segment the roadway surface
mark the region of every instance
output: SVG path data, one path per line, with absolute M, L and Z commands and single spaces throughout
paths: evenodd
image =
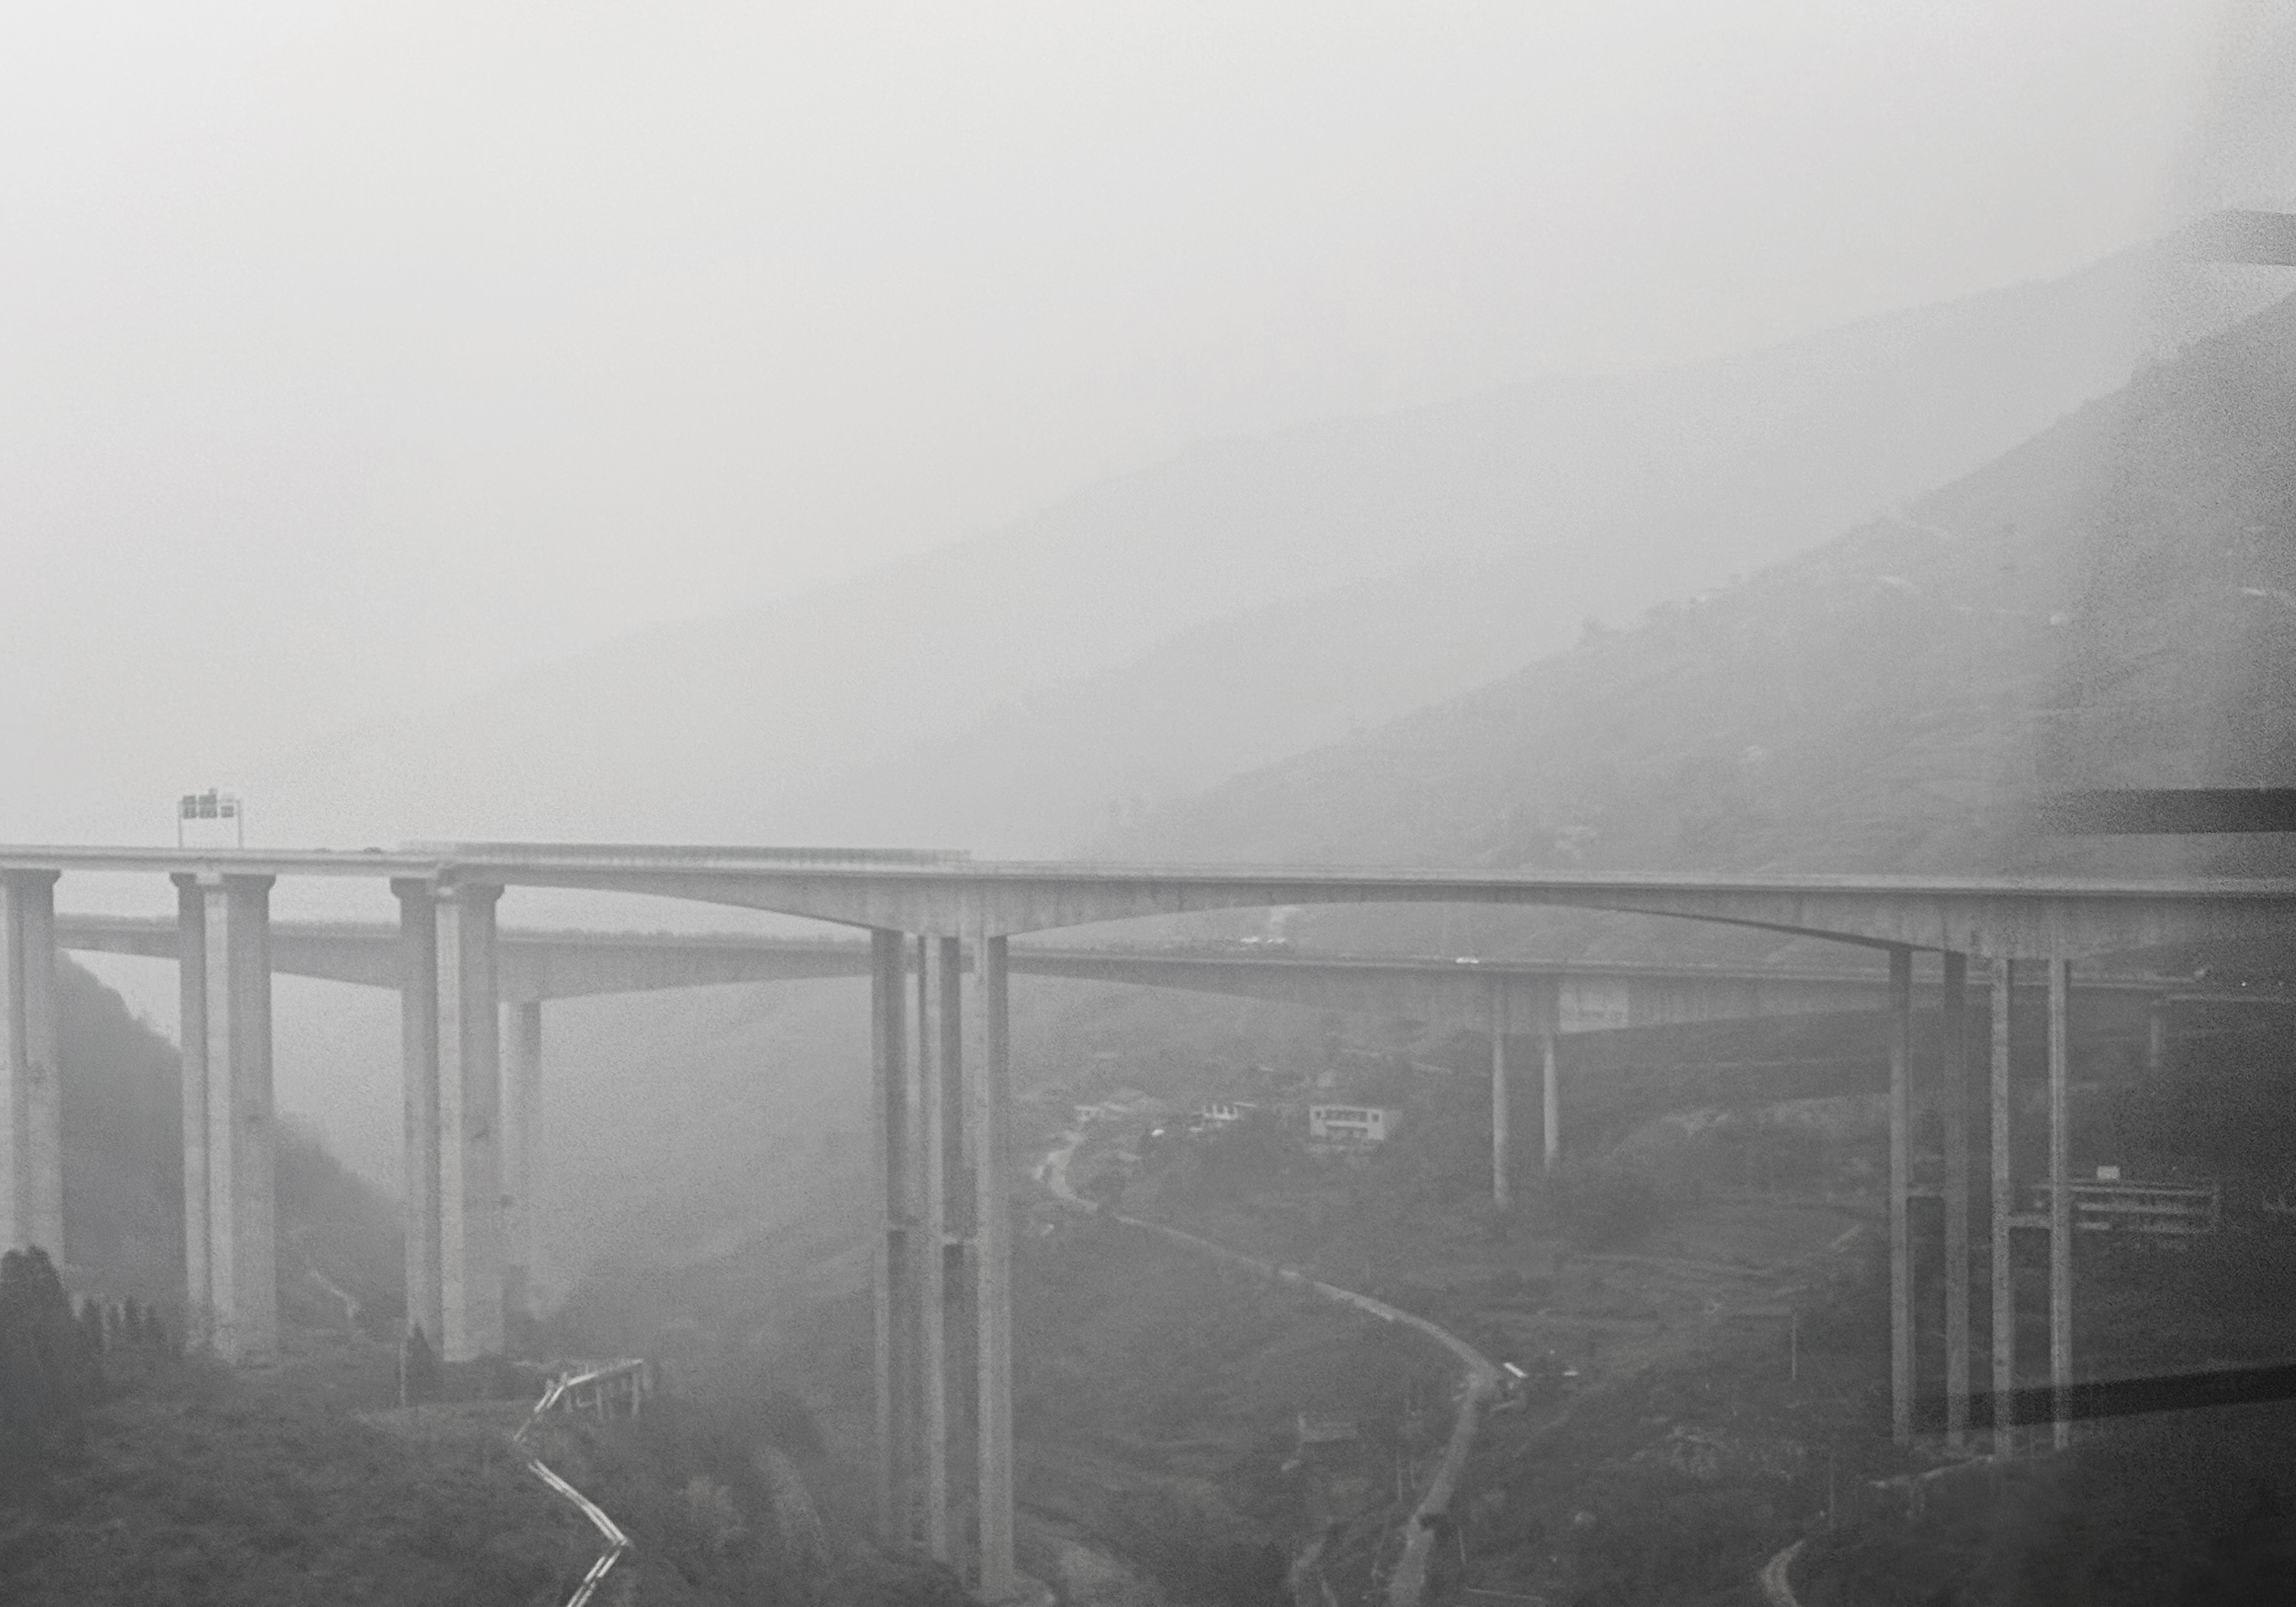
M 768 910 L 842 923 L 939 936 L 1002 936 L 1144 917 L 1249 907 L 1406 903 L 1571 907 L 1710 922 L 1870 947 L 1946 950 L 2012 958 L 2055 959 L 2296 934 L 2296 880 L 2206 878 L 2127 881 L 2012 876 L 1730 875 L 1701 873 L 1547 872 L 979 861 L 931 852 L 469 842 L 359 851 L 160 849 L 77 845 L 0 845 L 0 870 L 46 874 L 101 872 L 252 877 L 309 876 L 398 879 L 435 886 L 550 887 L 645 895 Z

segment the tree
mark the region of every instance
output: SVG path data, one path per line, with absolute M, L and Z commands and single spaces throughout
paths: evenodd
M 106 1329 L 105 1310 L 102 1303 L 93 1297 L 84 1297 L 81 1302 L 78 1319 L 83 1343 L 89 1354 L 101 1356 L 106 1347 Z
M 400 1361 L 400 1401 L 405 1406 L 439 1400 L 443 1393 L 443 1369 L 420 1324 L 409 1328 L 402 1348 Z
M 84 1413 L 100 1390 L 100 1361 L 88 1351 L 84 1331 L 46 1251 L 37 1247 L 0 1256 L 0 1478 L 28 1475 L 76 1454 L 84 1440 Z

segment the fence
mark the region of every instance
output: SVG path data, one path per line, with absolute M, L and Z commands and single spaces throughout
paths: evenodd
M 527 1436 L 549 1413 L 558 1410 L 591 1410 L 603 1422 L 619 1406 L 626 1406 L 629 1415 L 636 1416 L 652 1387 L 652 1368 L 644 1359 L 627 1359 L 600 1364 L 580 1364 L 558 1373 L 512 1439 L 530 1472 L 578 1509 L 607 1543 L 565 1606 L 586 1607 L 601 1584 L 632 1545 L 627 1537 L 600 1507 L 542 1462 L 527 1443 Z

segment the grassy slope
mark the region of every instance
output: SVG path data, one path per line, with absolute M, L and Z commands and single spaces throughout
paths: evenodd
M 1795 1568 L 1796 1590 L 1808 1607 L 1924 1607 L 1938 1602 L 1980 1607 L 2251 1607 L 2296 1600 L 2296 1514 L 2291 1514 L 2296 1462 L 2291 1448 L 2296 1413 L 2283 1406 L 2180 1416 L 2122 1430 L 2070 1457 L 2017 1464 L 1993 1478 L 1979 1473 L 1933 1496 L 1918 1519 L 1867 1522 L 1816 1537 Z
M 1540 1593 L 1557 1602 L 1690 1603 L 1732 1596 L 1762 1558 L 1823 1509 L 1829 1468 L 1845 1483 L 1902 1465 L 1881 1434 L 1887 1340 L 1871 1267 L 1842 1240 L 1874 1204 L 1725 1194 L 1710 1174 L 1737 1175 L 1732 1134 L 1711 1129 L 1693 1143 L 1646 1134 L 1635 1157 L 1576 1171 L 1554 1188 L 1526 1177 L 1514 1210 L 1502 1218 L 1488 1209 L 1471 1086 L 1456 1078 L 1414 1102 L 1404 1134 L 1358 1163 L 1311 1160 L 1292 1144 L 1239 1130 L 1160 1153 L 1124 1194 L 1123 1204 L 1290 1260 L 1426 1315 L 1497 1356 L 1542 1369 L 1577 1366 L 1581 1381 L 1566 1393 L 1541 1384 L 1525 1410 L 1493 1415 L 1481 1436 L 1454 1511 L 1462 1522 L 1469 1577 L 1481 1587 Z M 1327 1552 L 1326 1578 L 1357 1581 L 1377 1554 L 1361 1529 Z M 1639 1211 L 1606 1211 L 1587 1194 L 1630 1178 L 1656 1182 Z M 1790 1305 L 1802 1311 L 1798 1366 L 1791 1365 L 1784 1318 Z M 1456 1580 L 1458 1553 L 1447 1546 L 1438 1555 L 1439 1589 Z M 1864 1128 L 1843 1150 L 1859 1157 L 1875 1147 Z M 1085 1177 L 1109 1162 L 1098 1148 L 1082 1157 Z
M 0 1510 L 0 1600 L 21 1603 L 150 1604 L 229 1601 L 240 1607 L 351 1603 L 486 1603 L 489 1607 L 561 1602 L 596 1551 L 584 1528 L 523 1469 L 499 1438 L 418 1447 L 357 1421 L 353 1409 L 386 1404 L 393 1383 L 389 1352 L 340 1353 L 251 1377 L 200 1366 L 166 1369 L 111 1399 L 94 1415 L 87 1457 L 19 1508 Z
M 1394 1527 L 1392 1464 L 1398 1454 L 1425 1456 L 1441 1431 L 1440 1414 L 1406 1409 L 1448 1398 L 1449 1369 L 1419 1341 L 1112 1223 L 1062 1215 L 1051 1234 L 1029 1239 L 1018 1266 L 1015 1417 L 1021 1441 L 1020 1497 L 1039 1524 L 1084 1536 L 1155 1580 L 1171 1598 L 1246 1606 L 1280 1600 L 1283 1563 L 1321 1521 L 1336 1519 L 1361 1538 L 1364 1561 Z M 1364 1439 L 1325 1478 L 1290 1464 L 1296 1413 L 1354 1419 Z
M 396 1380 L 388 1346 L 340 1344 L 347 1313 L 315 1272 L 353 1296 L 368 1332 L 392 1331 L 401 1308 L 398 1229 L 391 1206 L 305 1133 L 283 1128 L 278 1147 L 281 1305 L 290 1362 L 242 1376 L 199 1365 L 155 1365 L 137 1355 L 108 1358 L 118 1388 L 93 1415 L 86 1458 L 0 1513 L 0 1600 L 13 1603 L 560 1602 L 595 1552 L 579 1525 L 524 1472 L 496 1435 L 422 1452 L 361 1423 L 351 1414 L 390 1402 Z M 155 1303 L 181 1336 L 181 1115 L 176 1051 L 78 965 L 62 969 L 62 1045 L 70 1279 L 78 1292 Z
M 1250 775 L 1109 840 L 1106 851 L 1127 857 L 1742 870 L 1915 871 L 2138 861 L 2127 843 L 2103 849 L 2040 843 L 2019 831 L 2021 797 L 2033 783 L 2120 784 L 2285 779 L 2296 687 L 2296 496 L 2284 448 L 2296 430 L 2296 307 L 2282 306 L 2161 367 L 1960 482 L 1726 591 L 1660 609 L 1626 632 L 1592 634 L 1574 651 L 1360 738 Z

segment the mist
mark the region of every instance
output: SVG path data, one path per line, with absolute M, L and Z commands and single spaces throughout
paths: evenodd
M 2224 208 L 2296 215 L 2296 5 L 2167 0 L 1079 6 L 227 1 L 196 10 L 94 0 L 0 27 L 0 843 L 352 852 L 200 893 L 200 972 L 171 955 L 177 892 L 148 864 L 62 872 L 58 912 L 146 917 L 38 999 L 49 851 L 13 849 L 0 899 L 0 1206 L 1 1521 L 41 1501 L 44 1543 L 0 1558 L 7 1599 L 297 1601 L 312 1580 L 444 1600 L 566 1600 L 616 1517 L 640 1598 L 793 1607 L 947 1607 L 962 1599 L 1149 1607 L 1792 1598 L 2010 1598 L 2099 1526 L 2153 1551 L 2092 1593 L 2245 1580 L 2296 1477 L 2273 1424 L 2073 1435 L 2066 1391 L 2277 1364 L 2295 1273 L 2285 1115 L 2290 857 L 2280 835 L 2056 831 L 2052 798 L 2281 788 L 2296 747 L 2296 572 L 2284 456 L 2296 421 L 2296 288 L 2281 257 L 2195 261 L 2185 226 Z M 898 936 L 761 982 L 665 955 L 672 935 L 852 939 Z M 476 886 L 538 954 L 486 1068 L 494 958 Z M 654 844 L 652 869 L 520 865 L 518 845 Z M 2012 1283 L 2046 1276 L 2052 1325 L 2045 1394 Z M 768 881 L 781 863 L 859 867 L 850 898 Z M 29 1255 L 49 1173 L 66 1175 L 48 1263 Z M 874 871 L 970 856 L 939 895 Z M 278 959 L 268 994 L 242 975 L 261 909 Z M 2008 1254 L 2010 1227 L 2049 1232 L 2048 1267 Z M 212 788 L 239 816 L 185 820 L 178 799 Z M 234 1153 L 275 1159 L 251 1206 Z
M 439 708 L 609 637 L 791 595 L 988 530 L 1195 442 L 1419 405 L 1549 373 L 1640 369 L 1740 350 L 1870 314 L 2066 271 L 2152 233 L 2189 143 L 2218 24 L 2191 5 L 1962 5 L 1898 16 L 1816 6 L 1368 9 L 1171 7 L 1092 18 L 1049 6 L 798 9 L 285 5 L 94 6 L 14 21 L 4 62 L 6 397 L 0 511 L 10 570 L 1 734 L 39 780 L 8 797 L 10 837 L 157 839 L 183 788 L 292 772 L 306 746 Z

